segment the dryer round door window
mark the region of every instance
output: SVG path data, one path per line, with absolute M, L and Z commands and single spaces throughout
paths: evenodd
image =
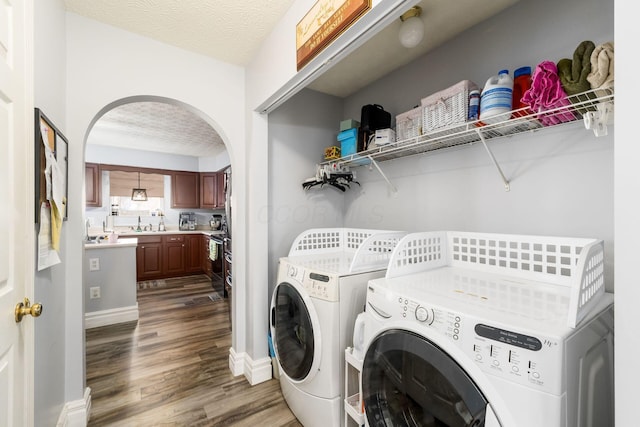
M 314 361 L 315 347 L 313 323 L 305 301 L 298 291 L 290 283 L 280 283 L 276 289 L 274 299 L 274 326 L 275 348 L 280 365 L 288 377 L 295 381 L 303 380 L 309 375 Z
M 390 426 L 479 427 L 484 426 L 487 402 L 475 384 L 462 368 L 447 354 L 429 340 L 412 332 L 401 330 L 389 330 L 377 336 L 369 346 L 365 355 L 362 371 L 362 381 L 364 404 L 369 427 Z

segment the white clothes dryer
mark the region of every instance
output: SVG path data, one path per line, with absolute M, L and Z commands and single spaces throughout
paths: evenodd
M 293 243 L 288 257 L 281 258 L 279 262 L 277 283 L 272 294 L 270 327 L 276 358 L 279 365 L 280 381 L 283 395 L 292 412 L 305 427 L 341 426 L 342 417 L 344 386 L 344 349 L 351 344 L 355 319 L 364 309 L 367 282 L 371 279 L 384 276 L 389 258 L 395 246 L 406 233 L 392 231 L 345 228 L 310 229 L 300 234 Z
M 367 286 L 366 311 L 358 316 L 354 332 L 353 355 L 362 363 L 360 407 L 364 406 L 364 422 L 366 426 L 581 427 L 613 427 L 613 295 L 604 291 L 604 252 L 601 240 L 453 232 L 410 233 L 396 246 L 385 278 L 371 280 Z

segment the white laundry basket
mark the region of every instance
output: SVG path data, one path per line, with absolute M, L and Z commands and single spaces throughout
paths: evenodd
M 386 268 L 394 248 L 408 232 L 373 229 L 343 228 L 315 228 L 304 231 L 294 239 L 289 252 L 289 257 L 327 254 L 339 252 L 353 254 L 349 272 L 355 272 L 381 268 Z
M 604 280 L 604 246 L 602 240 L 579 238 L 496 234 L 446 231 L 413 233 L 407 235 L 397 244 L 388 266 L 386 278 L 398 277 L 447 266 L 464 268 L 539 282 L 541 286 L 560 286 L 568 289 L 568 326 L 574 328 L 588 313 L 605 291 Z M 555 302 L 549 300 L 547 293 L 544 301 L 535 301 L 535 295 L 522 296 L 531 299 L 532 310 L 553 310 Z M 473 292 L 479 293 L 477 288 L 484 285 L 475 283 Z

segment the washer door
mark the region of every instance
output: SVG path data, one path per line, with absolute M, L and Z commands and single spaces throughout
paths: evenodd
M 292 380 L 296 382 L 313 378 L 317 371 L 320 360 L 320 331 L 317 317 L 309 297 L 303 297 L 293 284 L 283 281 L 276 286 L 272 300 L 271 319 L 272 337 L 274 341 L 275 352 L 283 372 Z
M 469 376 L 450 356 L 424 337 L 408 331 L 398 330 L 389 330 L 376 337 L 368 348 L 363 362 L 362 375 L 362 388 L 368 426 L 382 426 L 477 427 L 484 426 L 487 401 Z

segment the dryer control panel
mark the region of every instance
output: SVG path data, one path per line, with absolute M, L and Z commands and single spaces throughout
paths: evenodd
M 386 320 L 404 321 L 429 329 L 425 337 L 440 337 L 462 349 L 469 361 L 473 361 L 482 371 L 534 389 L 558 395 L 562 393 L 562 385 L 563 347 L 556 338 L 550 337 L 535 336 L 515 330 L 504 325 L 493 324 L 486 320 L 436 305 L 432 303 L 424 303 L 399 295 L 390 296 L 388 292 L 377 292 L 371 288 L 371 282 L 367 297 L 368 308 Z M 441 340 L 434 339 L 433 343 L 443 345 Z

